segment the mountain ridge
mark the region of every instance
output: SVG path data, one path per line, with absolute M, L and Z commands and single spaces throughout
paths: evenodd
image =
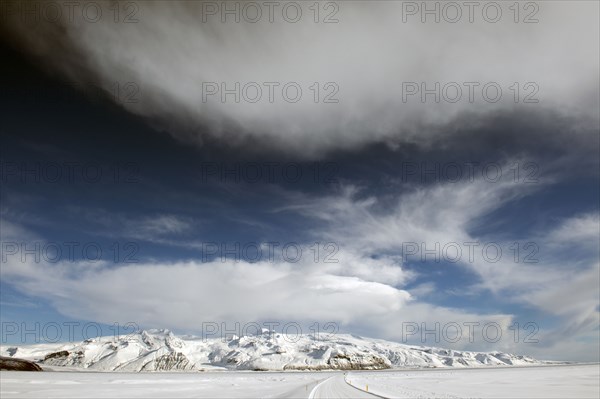
M 227 340 L 220 338 L 205 339 L 187 336 L 179 337 L 166 329 L 150 329 L 120 337 L 100 337 L 77 342 L 20 346 L 1 346 L 0 352 L 2 356 L 32 360 L 43 366 L 76 368 L 97 371 L 195 371 L 228 370 L 278 371 L 293 370 L 373 370 L 421 367 L 468 367 L 548 364 L 529 357 L 499 352 L 475 352 L 410 345 L 346 334 L 338 334 L 324 338 L 311 335 L 293 336 L 263 330 L 262 334 L 243 336 L 234 336 Z

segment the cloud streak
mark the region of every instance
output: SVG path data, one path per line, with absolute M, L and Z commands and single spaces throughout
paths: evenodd
M 507 179 L 494 183 L 479 180 L 454 184 L 439 184 L 398 193 L 395 206 L 385 206 L 377 196 L 361 196 L 357 187 L 346 187 L 336 196 L 315 197 L 297 196 L 281 212 L 297 212 L 319 222 L 313 228 L 314 238 L 341 243 L 334 263 L 314 262 L 312 256 L 305 256 L 295 264 L 279 258 L 253 263 L 227 260 L 162 262 L 151 261 L 114 267 L 105 264 L 71 263 L 48 264 L 19 261 L 13 257 L 2 267 L 2 278 L 22 290 L 46 298 L 66 316 L 102 321 L 106 323 L 134 321 L 145 326 L 164 326 L 194 332 L 200 328 L 202 321 L 220 322 L 293 321 L 309 325 L 313 322 L 337 322 L 343 329 L 383 338 L 402 340 L 404 323 L 435 324 L 494 321 L 503 327 L 505 339 L 499 343 L 461 341 L 457 343 L 444 342 L 444 346 L 482 350 L 494 349 L 562 358 L 570 358 L 565 339 L 579 348 L 581 340 L 597 337 L 599 265 L 597 257 L 597 214 L 584 214 L 563 220 L 550 231 L 534 236 L 542 251 L 541 262 L 536 264 L 515 263 L 511 256 L 492 263 L 478 255 L 471 261 L 462 261 L 451 267 L 460 267 L 479 278 L 473 285 L 462 285 L 465 292 L 471 290 L 480 295 L 491 295 L 500 303 L 516 303 L 536 309 L 538 315 L 550 315 L 561 320 L 559 327 L 541 327 L 539 348 L 513 342 L 510 327 L 515 318 L 510 314 L 477 312 L 429 303 L 428 298 L 439 289 L 429 274 L 407 268 L 401 254 L 403 242 L 425 242 L 430 249 L 433 243 L 476 241 L 482 238 L 470 232 L 484 216 L 537 190 Z M 568 268 L 556 260 L 565 246 L 579 246 Z M 15 239 L 26 230 L 3 220 L 4 236 Z M 177 217 L 157 218 L 161 225 L 172 226 Z M 419 276 L 426 281 L 411 289 L 407 288 Z M 589 350 L 586 359 L 598 355 Z M 497 240 L 506 248 L 511 242 Z

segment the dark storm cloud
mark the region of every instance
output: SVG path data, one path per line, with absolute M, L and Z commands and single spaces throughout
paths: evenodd
M 583 1 L 577 9 L 567 2 L 546 2 L 541 5 L 536 24 L 515 23 L 507 8 L 502 19 L 494 24 L 476 13 L 474 22 L 425 22 L 403 15 L 405 2 L 340 2 L 336 23 L 315 23 L 307 8 L 298 23 L 291 23 L 274 15 L 274 23 L 265 19 L 252 23 L 230 16 L 226 23 L 202 2 L 137 2 L 131 23 L 124 23 L 122 14 L 115 20 L 110 3 L 97 2 L 105 13 L 93 23 L 79 9 L 71 20 L 26 22 L 15 6 L 4 25 L 12 38 L 45 63 L 48 70 L 57 70 L 74 81 L 94 80 L 108 92 L 120 87 L 117 101 L 130 112 L 148 118 L 151 124 L 186 142 L 202 143 L 209 139 L 228 146 L 257 147 L 312 158 L 340 149 L 354 149 L 375 143 L 432 145 L 453 136 L 477 122 L 499 113 L 553 111 L 577 119 L 584 130 L 598 128 L 598 49 L 597 4 Z M 440 83 L 441 102 L 436 103 L 430 94 L 423 103 L 419 94 L 407 95 L 408 90 L 420 90 L 423 81 L 429 89 Z M 281 88 L 291 81 L 304 92 L 299 102 L 292 103 L 282 98 Z M 243 94 L 244 85 L 256 81 L 264 95 L 254 104 Z M 491 82 L 504 93 L 498 102 L 486 101 L 481 88 Z M 230 94 L 221 102 L 223 82 L 228 90 L 240 83 L 238 104 Z M 264 82 L 276 82 L 274 102 L 268 101 L 269 89 Z M 447 101 L 457 87 L 463 92 L 460 102 Z M 478 83 L 473 102 L 469 101 L 469 81 Z M 338 103 L 324 103 L 325 96 L 332 94 Z M 314 81 L 320 89 L 315 103 Z M 540 102 L 523 103 L 526 97 Z M 441 92 L 448 83 L 449 92 Z

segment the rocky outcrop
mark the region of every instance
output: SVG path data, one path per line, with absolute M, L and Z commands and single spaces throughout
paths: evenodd
M 59 352 L 54 352 L 49 354 L 44 357 L 43 361 L 47 361 L 51 359 L 60 359 L 68 357 L 70 353 L 67 351 L 57 351 Z
M 152 361 L 145 364 L 141 371 L 192 371 L 197 369 L 194 366 L 185 355 L 179 352 L 172 352 L 158 357 Z
M 331 369 L 346 370 L 378 370 L 391 368 L 391 365 L 388 359 L 378 356 L 370 354 L 351 354 L 339 353 L 330 357 L 327 362 Z
M 71 352 L 64 350 L 60 351 L 54 352 L 47 354 L 41 362 L 43 364 L 53 366 L 79 366 L 84 358 L 84 351 L 73 351 Z
M 40 366 L 33 362 L 21 359 L 0 356 L 0 370 L 21 371 L 43 371 Z

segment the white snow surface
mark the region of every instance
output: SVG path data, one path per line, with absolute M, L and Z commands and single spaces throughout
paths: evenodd
M 266 398 L 271 397 L 306 398 L 318 383 L 327 378 L 329 373 L 293 372 L 280 372 L 268 373 L 246 372 L 165 373 L 140 373 L 74 372 L 24 372 L 0 371 L 0 397 L 5 398 L 221 398 Z
M 336 372 L 232 372 L 158 373 L 59 372 L 26 372 L 0 371 L 0 398 L 119 398 L 297 398 L 376 398 L 371 393 L 390 398 L 594 398 L 599 398 L 600 365 L 595 364 L 558 366 L 462 368 L 366 371 Z
M 96 371 L 121 371 L 125 372 L 156 371 L 256 370 L 261 371 L 318 370 L 372 370 L 413 367 L 466 367 L 543 364 L 543 362 L 527 357 L 498 352 L 480 353 L 406 345 L 387 341 L 362 338 L 354 335 L 338 334 L 329 337 L 308 335 L 292 336 L 266 331 L 259 335 L 236 337 L 226 340 L 219 338 L 206 339 L 189 337 L 179 338 L 168 330 L 148 330 L 126 336 L 94 338 L 77 343 L 38 344 L 23 346 L 0 346 L 0 355 L 33 360 L 46 368 L 55 366 Z
M 400 372 L 351 372 L 346 375 L 346 382 L 357 388 L 388 398 L 552 398 L 600 398 L 600 363 L 590 365 L 558 365 L 552 366 L 473 369 L 434 369 Z

